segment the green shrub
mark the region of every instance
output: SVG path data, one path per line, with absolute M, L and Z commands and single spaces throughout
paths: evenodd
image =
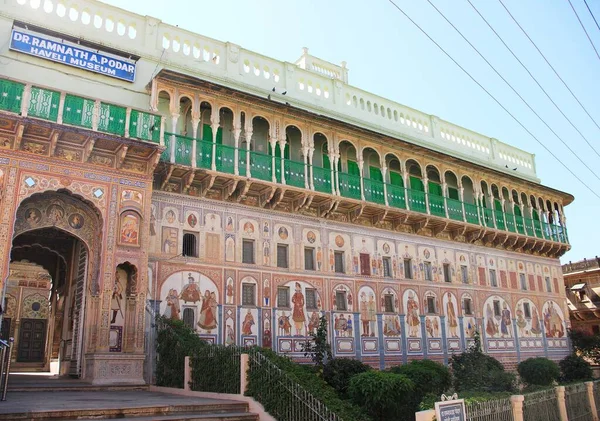
M 463 392 L 465 393 L 460 393 L 459 398 L 465 400 L 465 405 L 470 404 L 501 399 L 508 398 L 513 394 L 510 392 L 497 392 L 493 393 L 485 392 Z M 419 410 L 423 410 L 434 409 L 436 402 L 440 401 L 440 395 L 428 394 L 424 398 L 419 407 Z
M 414 389 L 414 383 L 405 376 L 388 372 L 378 371 L 372 370 L 357 375 L 352 378 L 348 391 L 353 401 L 365 409 L 372 418 L 376 421 L 407 419 L 414 417 L 414 413 L 406 413 L 407 403 L 407 396 L 409 399 Z
M 409 364 L 392 367 L 390 370 L 392 373 L 404 375 L 410 379 L 415 385 L 410 402 L 410 410 L 413 412 L 417 411 L 420 403 L 427 394 L 432 394 L 438 397 L 450 388 L 452 380 L 450 370 L 444 365 L 431 360 L 412 360 Z
M 326 365 L 324 366 L 323 375 L 324 380 L 338 392 L 343 397 L 347 396 L 347 391 L 351 378 L 356 375 L 370 370 L 371 367 L 355 359 L 341 358 L 336 358 L 328 361 Z
M 583 357 L 573 354 L 566 357 L 562 360 L 559 363 L 561 374 L 561 381 L 567 383 L 577 381 L 586 381 L 592 379 L 592 371 L 590 363 L 586 361 Z
M 537 385 L 544 386 L 551 385 L 559 379 L 560 373 L 559 367 L 555 362 L 543 357 L 537 357 L 535 358 L 530 358 L 520 363 L 517 368 L 519 374 L 524 383 L 528 385 Z
M 505 391 L 510 392 L 514 390 L 515 380 L 514 374 L 505 372 L 504 367 L 499 361 L 492 357 L 482 353 L 479 336 L 476 332 L 475 339 L 475 345 L 461 354 L 451 356 L 450 364 L 454 377 L 454 388 L 460 392 L 468 391 L 479 392 L 501 392 Z

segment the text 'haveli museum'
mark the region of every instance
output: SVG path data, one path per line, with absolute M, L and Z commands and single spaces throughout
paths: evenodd
M 95 1 L 7 0 L 0 13 L 1 54 L 0 95 L 0 277 L 6 289 L 2 335 L 15 337 L 14 365 L 22 367 L 57 370 L 101 383 L 149 381 L 146 354 L 153 348 L 147 336 L 155 313 L 184 321 L 209 342 L 260 346 L 303 359 L 302 343 L 325 314 L 335 355 L 356 358 L 380 368 L 423 357 L 443 361 L 467 348 L 479 330 L 485 351 L 511 366 L 532 355 L 560 359 L 569 353 L 567 314 L 559 257 L 569 249 L 564 210 L 574 197 L 539 184 L 533 154 L 349 85 L 347 68 L 315 58 L 305 49 L 297 63 L 283 62 Z

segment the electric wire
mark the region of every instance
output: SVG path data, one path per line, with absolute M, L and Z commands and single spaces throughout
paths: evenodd
M 473 49 L 488 65 L 506 84 L 534 114 L 557 138 L 596 178 L 600 181 L 600 178 L 579 156 L 554 130 L 523 97 L 500 73 L 487 59 L 464 35 L 435 5 L 431 0 L 426 0 L 442 17 Z
M 560 113 L 579 134 L 584 140 L 587 144 L 596 154 L 600 159 L 600 154 L 587 138 L 575 125 L 568 117 L 552 98 L 539 82 L 528 68 L 517 56 L 498 33 L 476 7 L 471 0 L 467 0 L 467 1 L 475 11 L 487 25 L 517 61 L 529 75 L 546 96 Z
M 584 2 L 587 8 L 599 31 L 600 31 L 600 25 L 598 23 L 587 2 L 587 0 L 584 0 Z
M 559 163 L 576 179 L 584 186 L 595 196 L 600 200 L 600 195 L 595 191 L 576 174 L 563 162 L 546 146 L 512 113 L 488 90 L 455 59 L 439 44 L 417 23 L 401 8 L 392 0 L 387 0 L 400 12 L 415 26 L 453 62 L 458 67 L 475 83 L 495 102 L 518 124 Z
M 579 16 L 571 1 L 572 0 L 568 0 L 569 3 L 583 30 L 586 35 L 596 54 L 599 60 L 600 60 L 600 55 L 597 50 L 588 33 Z
M 498 0 L 503 7 L 514 22 L 528 39 L 554 73 L 573 97 L 580 106 L 591 120 L 600 131 L 600 126 L 588 111 L 587 109 L 571 89 L 553 66 L 525 30 L 516 19 L 505 5 L 502 0 Z

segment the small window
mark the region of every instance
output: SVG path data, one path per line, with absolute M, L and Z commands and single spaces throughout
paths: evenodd
M 289 287 L 278 287 L 277 294 L 277 306 L 280 308 L 288 308 L 290 307 L 289 302 Z
M 306 307 L 307 309 L 316 310 L 317 308 L 317 294 L 315 289 L 311 288 L 306 288 L 305 291 L 306 303 Z
M 347 309 L 346 291 L 336 291 L 335 300 L 336 298 L 336 307 L 338 311 L 346 311 Z
M 527 287 L 526 276 L 524 273 L 520 273 L 519 275 L 520 279 L 521 289 L 523 290 L 527 290 Z
M 288 246 L 284 244 L 278 244 L 277 247 L 277 267 L 282 268 L 288 268 Z
M 184 308 L 183 313 L 183 321 L 186 326 L 191 328 L 194 329 L 195 321 L 195 317 L 194 310 L 191 308 Z
M 427 313 L 431 314 L 435 314 L 436 313 L 435 302 L 435 297 L 431 296 L 430 296 L 428 297 L 427 298 Z
M 461 279 L 464 284 L 468 284 L 468 268 L 466 265 L 462 265 L 461 268 Z
M 383 272 L 384 277 L 392 277 L 391 262 L 391 258 L 389 257 L 383 257 L 383 261 L 382 259 L 383 265 Z
M 547 292 L 552 292 L 551 283 L 550 277 L 545 277 L 545 280 Z
M 345 273 L 344 266 L 344 252 L 340 251 L 336 251 L 335 253 L 334 251 L 334 260 L 335 272 L 340 273 Z
M 183 238 L 182 256 L 186 257 L 198 257 L 197 238 L 196 233 L 184 233 Z
M 305 247 L 304 251 L 305 269 L 306 270 L 315 270 L 314 248 L 309 247 Z
M 391 294 L 385 294 L 384 297 L 384 302 L 385 312 L 389 313 L 393 313 L 395 312 L 394 305 L 394 296 Z
M 493 306 L 494 316 L 499 317 L 500 317 L 501 312 L 500 309 L 500 303 L 498 300 L 494 300 L 493 302 Z
M 360 265 L 361 275 L 368 276 L 372 275 L 371 274 L 371 265 L 370 256 L 369 254 L 361 253 L 360 256 Z
M 256 304 L 256 286 L 255 284 L 247 283 L 243 283 L 242 286 L 242 305 L 249 306 L 255 306 Z
M 413 279 L 412 264 L 412 259 L 407 259 L 406 257 L 404 260 L 404 275 L 405 279 Z
M 472 315 L 472 302 L 470 298 L 464 298 L 463 301 L 463 306 L 464 314 L 467 315 Z
M 528 302 L 524 302 L 523 305 L 523 309 L 525 318 L 529 319 L 531 318 L 531 314 L 530 305 Z
M 490 285 L 493 287 L 497 287 L 498 285 L 497 286 L 496 270 L 494 269 L 489 269 Z
M 443 269 L 444 281 L 448 283 L 452 282 L 451 275 L 451 271 L 450 264 L 443 264 Z
M 432 275 L 432 267 L 431 262 L 424 262 L 424 276 L 426 281 L 431 281 L 433 280 Z
M 244 239 L 243 241 L 242 254 L 242 262 L 244 263 L 253 264 L 255 263 L 254 254 L 254 241 L 252 240 L 248 240 Z

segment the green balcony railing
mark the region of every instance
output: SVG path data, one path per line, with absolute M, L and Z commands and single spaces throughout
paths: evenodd
M 407 194 L 409 206 L 410 210 L 423 213 L 427 213 L 427 209 L 425 197 L 425 192 L 419 191 L 417 190 L 407 189 Z
M 240 176 L 246 176 L 247 174 L 247 150 L 245 149 L 239 149 L 238 152 L 238 171 Z
M 371 202 L 381 204 L 385 204 L 384 185 L 382 182 L 375 180 L 365 178 L 363 179 L 364 187 L 364 192 L 365 200 Z
M 448 211 L 448 215 L 451 219 L 459 221 L 463 221 L 463 215 L 462 202 L 458 200 L 449 198 L 446 198 L 447 205 Z
M 22 99 L 25 86 L 24 84 L 8 80 L 0 79 L 0 110 L 2 110 L 15 113 L 19 113 L 21 110 Z
M 312 166 L 313 181 L 315 190 L 324 193 L 332 193 L 331 178 L 331 169 L 327 169 L 315 166 Z
M 535 236 L 539 238 L 543 238 L 542 230 L 541 228 L 541 224 L 539 220 L 533 219 L 533 223 L 535 232 Z
M 50 90 L 38 87 L 32 87 L 30 100 L 28 108 L 28 116 L 35 117 L 56 122 L 57 121 L 60 101 L 60 92 Z
M 405 191 L 404 187 L 390 184 L 387 184 L 386 186 L 388 201 L 389 206 L 395 207 L 397 208 L 406 209 L 405 195 Z
M 494 221 L 494 210 L 487 208 L 482 207 L 481 210 L 483 211 L 484 221 L 485 226 L 492 228 L 495 228 Z
M 338 173 L 339 179 L 339 184 L 340 194 L 344 197 L 361 200 L 361 192 L 360 177 L 358 176 L 348 174 L 340 172 Z
M 515 215 L 515 220 L 516 228 L 517 232 L 521 234 L 525 234 L 525 229 L 523 216 Z
M 272 181 L 272 156 L 252 151 L 251 150 L 250 155 L 251 177 L 259 179 L 266 181 Z
M 165 133 L 164 139 L 164 143 L 165 149 L 161 155 L 160 159 L 161 161 L 170 162 L 171 152 L 171 141 L 172 137 L 169 134 Z
M 506 226 L 506 230 L 507 230 L 514 233 L 515 231 L 516 233 L 515 222 L 515 215 L 510 213 L 505 213 Z
M 526 232 L 526 235 L 533 236 L 531 237 L 535 236 L 534 231 L 533 220 L 530 218 L 523 218 Z
M 216 169 L 221 172 L 232 174 L 234 174 L 235 168 L 235 147 L 220 144 L 216 144 Z
M 197 141 L 196 150 L 196 163 L 197 167 L 211 170 L 212 166 L 212 155 L 213 143 L 208 141 Z M 167 137 L 167 133 L 165 133 L 165 138 Z
M 180 135 L 170 135 L 175 138 L 175 163 L 189 166 L 192 164 L 193 144 L 195 141 L 195 139 Z
M 129 137 L 159 143 L 160 133 L 161 117 L 156 115 L 136 110 L 131 110 L 129 124 Z
M 89 99 L 69 94 L 66 94 L 65 97 L 63 109 L 63 123 L 86 128 L 91 129 L 93 125 L 93 117 L 95 104 L 94 100 Z
M 504 230 L 506 229 L 504 219 L 504 213 L 496 210 L 495 212 L 494 210 L 494 215 L 496 223 L 496 228 L 500 230 Z
M 445 197 L 433 194 L 429 194 L 429 202 L 430 214 L 442 217 L 446 217 L 444 198 Z
M 477 205 L 469 203 L 464 203 L 465 213 L 466 218 L 467 222 L 474 224 L 480 224 L 479 220 L 478 209 Z
M 284 172 L 286 184 L 289 185 L 301 188 L 305 188 L 305 166 L 303 162 L 299 162 L 286 159 L 284 161 Z
M 100 105 L 98 126 L 98 130 L 104 132 L 122 136 L 125 134 L 126 112 L 127 114 L 126 108 L 115 105 L 102 102 Z

